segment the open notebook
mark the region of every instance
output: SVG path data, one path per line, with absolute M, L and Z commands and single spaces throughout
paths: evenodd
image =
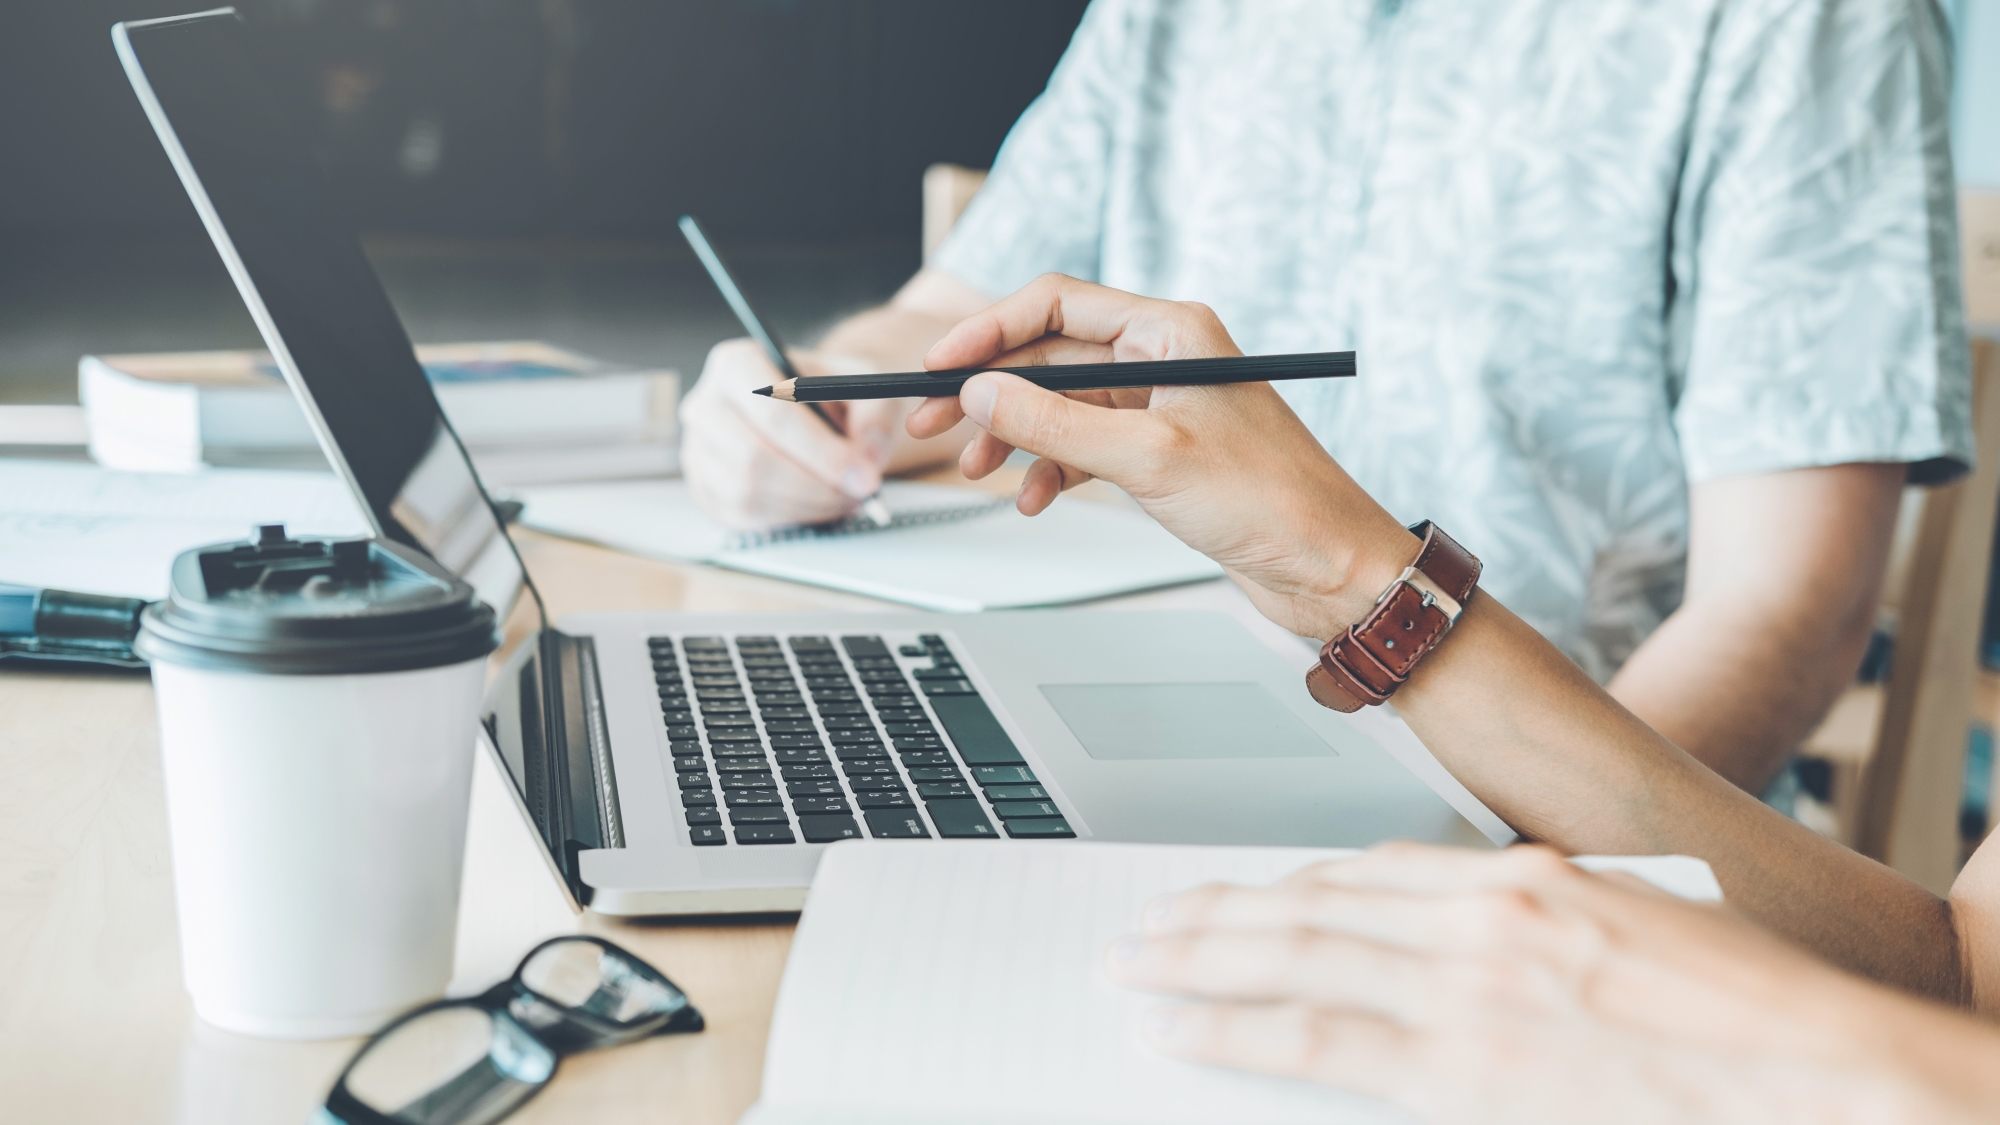
M 881 494 L 894 519 L 886 529 L 856 518 L 830 525 L 759 534 L 735 534 L 702 514 L 680 479 L 524 488 L 515 495 L 526 505 L 521 522 L 537 529 L 672 561 L 694 561 L 951 612 L 1057 605 L 1218 577 L 1222 569 L 1177 540 L 1142 513 L 1100 504 L 1060 501 L 1037 518 L 1022 517 L 1008 501 L 963 488 L 890 481 Z
M 834 845 L 821 860 L 786 969 L 768 1046 L 761 1099 L 744 1125 L 1017 1125 L 1088 1125 L 1228 1123 L 1386 1123 L 1406 1120 L 1375 1102 L 1298 1082 L 1200 1067 L 1158 1055 L 1138 1040 L 1137 1020 L 1161 1001 L 1111 986 L 1098 966 L 1108 943 L 1135 930 L 1142 906 L 1154 897 L 1213 881 L 1267 884 L 1311 862 L 1348 853 L 1323 850 L 1074 843 L 996 845 L 991 841 L 859 841 Z M 1622 868 L 1684 897 L 1715 900 L 1721 893 L 1705 863 L 1685 857 L 1578 859 L 1586 868 Z

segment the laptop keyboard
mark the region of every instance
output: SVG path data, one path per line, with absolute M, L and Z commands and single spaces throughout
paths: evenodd
M 651 637 L 648 643 L 681 802 L 692 844 L 704 846 L 824 843 L 866 835 L 895 838 L 1066 838 L 1075 834 L 941 638 L 927 633 L 893 652 L 881 636 L 717 636 Z M 903 661 L 924 661 L 906 672 Z

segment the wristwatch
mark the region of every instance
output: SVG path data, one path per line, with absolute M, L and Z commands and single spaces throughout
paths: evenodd
M 1481 563 L 1434 523 L 1425 521 L 1409 528 L 1424 541 L 1416 559 L 1379 597 L 1369 615 L 1323 645 L 1318 663 L 1306 673 L 1306 685 L 1313 698 L 1325 707 L 1348 713 L 1387 701 L 1407 679 L 1417 664 L 1440 642 L 1457 621 L 1481 574 Z

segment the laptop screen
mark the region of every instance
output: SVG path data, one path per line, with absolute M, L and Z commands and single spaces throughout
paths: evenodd
M 295 391 L 329 460 L 355 491 L 379 534 L 424 550 L 467 581 L 504 615 L 521 588 L 522 574 L 465 454 L 448 426 L 396 312 L 307 146 L 307 132 L 292 120 L 252 64 L 258 36 L 230 8 L 187 16 L 119 24 L 113 37 L 130 80 L 281 371 Z

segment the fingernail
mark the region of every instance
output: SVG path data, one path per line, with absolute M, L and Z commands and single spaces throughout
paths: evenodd
M 994 406 L 997 399 L 997 387 L 992 380 L 975 376 L 964 385 L 960 393 L 960 406 L 974 422 L 984 428 L 990 427 Z
M 873 495 L 879 490 L 880 484 L 879 474 L 871 468 L 855 465 L 845 470 L 842 477 L 841 487 L 846 494 L 855 499 L 865 499 Z
M 1114 942 L 1109 949 L 1109 957 L 1116 963 L 1129 963 L 1135 960 L 1139 955 L 1142 945 L 1141 940 L 1134 938 L 1123 938 Z

